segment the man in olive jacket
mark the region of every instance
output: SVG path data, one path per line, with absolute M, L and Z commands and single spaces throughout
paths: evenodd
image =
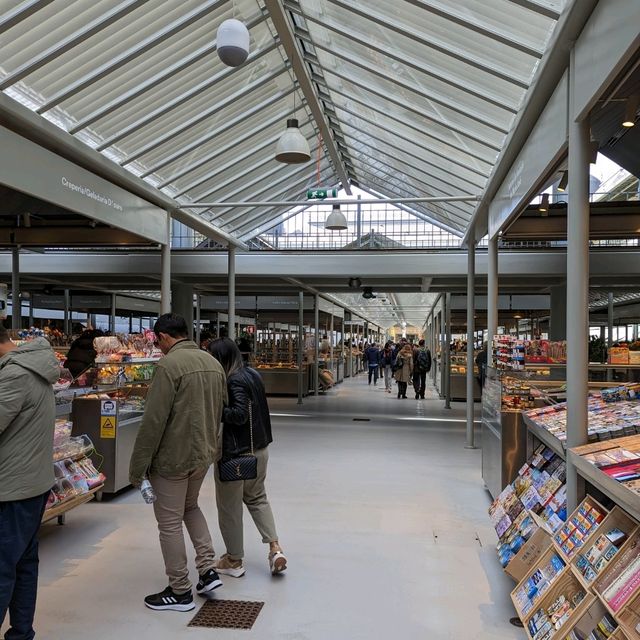
M 147 394 L 144 414 L 130 463 L 130 482 L 137 487 L 147 475 L 156 496 L 154 508 L 169 585 L 164 591 L 145 597 L 145 605 L 151 609 L 187 611 L 195 608 L 189 575 L 183 530 L 184 522 L 196 552 L 196 564 L 200 578 L 195 590 L 200 594 L 208 593 L 222 584 L 214 569 L 215 555 L 207 523 L 198 505 L 199 492 L 210 465 L 220 457 L 222 411 L 227 398 L 225 373 L 220 364 L 209 354 L 199 349 L 195 343 L 187 338 L 188 332 L 184 317 L 166 313 L 159 318 L 154 327 L 157 345 L 165 355 L 158 364 L 154 378 Z
M 11 626 L 4 637 L 25 640 L 34 638 L 33 622 L 35 612 L 38 577 L 38 543 L 37 536 L 49 492 L 54 483 L 53 460 L 53 442 L 55 419 L 55 403 L 52 385 L 59 377 L 60 367 L 49 343 L 43 338 L 34 340 L 18 347 L 9 339 L 7 331 L 0 322 L 0 627 L 9 609 Z

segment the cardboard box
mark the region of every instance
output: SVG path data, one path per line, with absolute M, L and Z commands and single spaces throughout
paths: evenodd
M 629 351 L 628 347 L 611 347 L 608 351 L 609 364 L 629 364 Z
M 640 351 L 629 351 L 629 364 L 640 364 Z
M 524 578 L 533 566 L 547 549 L 551 546 L 552 542 L 551 536 L 542 528 L 538 528 L 535 532 L 506 567 L 505 572 L 518 583 Z

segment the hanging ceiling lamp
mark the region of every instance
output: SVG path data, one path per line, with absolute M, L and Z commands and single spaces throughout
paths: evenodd
M 275 160 L 288 164 L 296 164 L 308 162 L 311 158 L 309 145 L 307 139 L 300 133 L 298 120 L 294 118 L 287 119 L 287 128 L 278 141 L 276 147 Z
M 345 216 L 342 212 L 339 204 L 334 204 L 331 212 L 327 218 L 325 222 L 325 229 L 329 230 L 334 231 L 346 230 L 348 228 L 347 221 Z
M 250 45 L 250 35 L 246 26 L 240 21 L 236 19 L 227 19 L 219 27 L 217 32 L 216 47 L 219 58 L 226 65 L 232 67 L 237 67 L 244 63 L 248 57 Z
M 566 171 L 563 171 L 562 176 L 557 186 L 557 190 L 561 192 L 565 192 L 568 185 L 568 171 L 564 170 Z
M 548 215 L 549 205 L 549 194 L 545 192 L 542 196 L 542 198 L 538 208 L 540 212 L 544 215 Z
M 637 112 L 640 100 L 640 96 L 636 95 L 628 98 L 626 102 L 624 118 L 622 124 L 623 127 L 628 128 L 635 126 L 635 121 L 637 116 Z

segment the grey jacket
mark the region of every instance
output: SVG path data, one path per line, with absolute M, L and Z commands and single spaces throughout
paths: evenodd
M 58 380 L 60 368 L 57 360 L 47 340 L 40 338 L 21 346 L 0 358 L 0 501 L 12 501 L 26 499 L 40 495 L 51 489 L 54 483 L 53 462 L 53 439 L 55 420 L 55 402 L 52 384 Z

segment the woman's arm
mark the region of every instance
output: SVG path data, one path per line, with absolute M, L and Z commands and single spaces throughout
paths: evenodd
M 223 422 L 236 425 L 243 425 L 247 423 L 249 419 L 249 406 L 250 398 L 244 385 L 231 382 L 228 386 L 229 404 L 224 408 L 223 415 Z

